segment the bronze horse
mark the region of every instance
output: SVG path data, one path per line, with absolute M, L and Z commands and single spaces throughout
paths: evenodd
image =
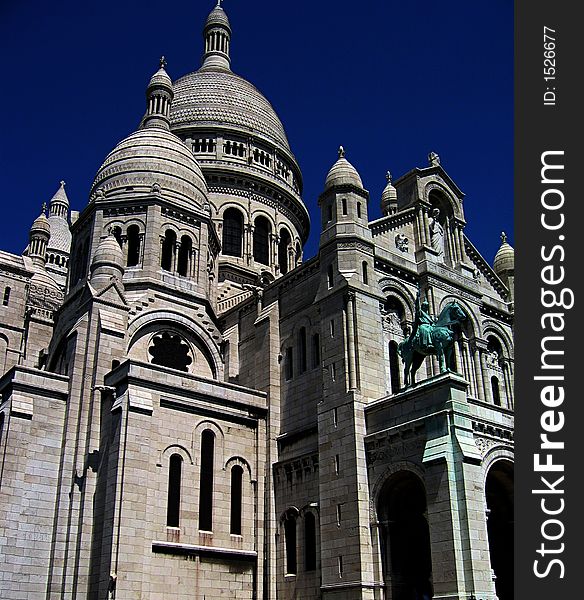
M 398 346 L 398 351 L 404 363 L 404 383 L 405 387 L 415 382 L 415 374 L 426 356 L 431 355 L 437 356 L 441 373 L 448 371 L 454 371 L 454 325 L 460 325 L 467 317 L 458 303 L 454 300 L 444 307 L 435 323 L 431 324 L 417 324 L 412 334 Z M 420 344 L 421 338 L 429 339 L 430 343 L 425 345 Z M 425 328 L 425 335 L 421 336 L 421 328 Z

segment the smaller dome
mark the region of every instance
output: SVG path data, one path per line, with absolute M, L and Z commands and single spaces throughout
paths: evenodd
M 493 265 L 495 273 L 500 276 L 502 274 L 514 271 L 514 250 L 511 245 L 507 241 L 507 237 L 504 231 L 501 235 L 502 243 L 496 255 L 495 256 Z
M 49 236 L 51 231 L 49 221 L 45 214 L 46 206 L 47 205 L 43 205 L 42 213 L 36 218 L 31 227 L 30 232 L 31 237 L 36 234 L 43 233 Z
M 381 198 L 381 206 L 382 212 L 385 216 L 391 212 L 392 208 L 397 206 L 397 192 L 396 188 L 392 184 L 391 173 L 388 171 L 386 176 L 387 180 L 387 184 L 382 193 Z
M 49 216 L 48 220 L 50 227 L 50 239 L 48 245 L 48 249 L 69 253 L 71 245 L 71 233 L 67 221 L 59 217 Z
M 164 67 L 165 63 L 164 56 L 161 59 L 161 65 L 158 71 L 152 76 L 150 81 L 148 85 L 148 89 L 155 87 L 166 87 L 172 89 L 172 81 Z
M 65 182 L 60 180 L 60 187 L 54 195 L 50 202 L 50 207 L 49 216 L 55 212 L 55 208 L 60 205 L 64 206 L 67 210 L 69 207 L 69 200 L 65 190 Z
M 227 15 L 219 3 L 218 3 L 208 16 L 205 25 L 205 30 L 209 27 L 218 26 L 222 26 L 227 28 L 231 30 L 230 24 Z
M 123 272 L 124 266 L 124 258 L 122 250 L 112 232 L 101 240 L 92 259 L 91 268 L 92 272 L 99 267 L 107 266 Z
M 161 194 L 191 207 L 201 207 L 206 200 L 207 186 L 202 172 L 196 160 L 185 144 L 176 136 L 166 129 L 145 127 L 133 133 L 119 143 L 107 157 L 97 173 L 89 197 L 102 194 L 135 197 L 140 194 L 149 195 L 153 189 L 159 189 Z
M 362 181 L 356 169 L 345 158 L 345 153 L 342 145 L 339 149 L 339 158 L 332 167 L 326 177 L 324 189 L 326 191 L 334 187 L 341 186 L 350 185 L 358 187 L 362 189 L 363 187 Z
M 39 297 L 44 299 L 48 296 L 54 296 L 56 295 L 62 299 L 62 292 L 59 286 L 53 277 L 43 268 L 37 268 L 30 280 L 30 292 L 31 296 Z

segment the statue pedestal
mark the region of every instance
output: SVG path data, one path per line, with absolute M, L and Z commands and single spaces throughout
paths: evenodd
M 365 439 L 372 499 L 378 512 L 383 509 L 378 504 L 383 501 L 382 489 L 385 483 L 399 477 L 400 471 L 411 471 L 421 479 L 425 489 L 427 510 L 425 515 L 429 528 L 432 564 L 433 599 L 446 600 L 467 600 L 473 592 L 477 598 L 496 600 L 494 584 L 492 580 L 486 522 L 485 476 L 482 465 L 482 456 L 474 441 L 471 419 L 470 407 L 467 401 L 468 382 L 456 373 L 444 373 L 419 383 L 393 396 L 371 403 L 366 409 L 367 435 Z M 388 600 L 392 598 L 392 574 L 385 558 L 380 556 Z

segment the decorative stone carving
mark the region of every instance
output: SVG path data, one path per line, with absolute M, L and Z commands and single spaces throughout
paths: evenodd
M 395 238 L 395 242 L 396 248 L 402 252 L 408 252 L 408 245 L 409 241 L 407 237 L 402 233 L 398 233 Z

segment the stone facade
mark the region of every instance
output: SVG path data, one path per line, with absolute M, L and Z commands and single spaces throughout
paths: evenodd
M 2 597 L 11 600 L 45 598 L 133 599 L 204 598 L 450 600 L 512 598 L 513 414 L 513 250 L 504 238 L 493 270 L 466 236 L 462 193 L 432 152 L 429 164 L 388 182 L 381 199 L 382 218 L 368 220 L 369 195 L 342 147 L 319 196 L 321 243 L 317 255 L 303 262 L 302 247 L 308 235 L 308 212 L 302 201 L 302 177 L 279 119 L 258 89 L 230 71 L 231 26 L 220 4 L 210 14 L 203 29 L 205 50 L 201 69 L 172 82 L 163 61 L 147 87 L 147 109 L 139 129 L 116 146 L 97 173 L 86 208 L 72 214 L 63 184 L 31 228 L 30 242 L 21 257 L 0 251 L 0 540 Z M 414 384 L 406 387 L 398 347 L 414 324 L 416 294 L 426 296 L 433 319 L 455 299 L 467 317 L 455 330 L 454 370 L 441 373 L 435 356 L 423 361 Z

